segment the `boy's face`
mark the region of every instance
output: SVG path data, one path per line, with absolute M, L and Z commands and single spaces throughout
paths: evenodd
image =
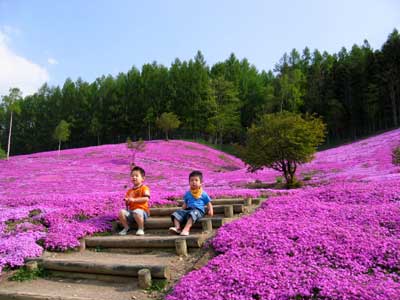
M 202 185 L 202 183 L 199 177 L 197 176 L 192 176 L 194 177 L 190 177 L 189 180 L 190 188 L 193 189 L 197 189 L 201 187 Z
M 133 171 L 131 174 L 131 178 L 132 182 L 134 185 L 135 186 L 139 186 L 144 180 L 144 178 L 139 171 Z

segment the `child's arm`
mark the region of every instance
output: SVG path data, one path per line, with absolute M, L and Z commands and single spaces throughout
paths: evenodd
M 182 209 L 186 209 L 187 207 L 187 201 L 188 201 L 186 197 L 187 197 L 187 193 L 186 192 L 183 198 L 183 202 Z
M 208 211 L 208 215 L 212 217 L 213 215 L 213 207 L 211 202 L 208 202 L 207 207 Z
M 126 198 L 126 202 L 129 203 L 135 203 L 142 204 L 147 202 L 149 198 L 149 197 L 145 196 L 147 197 L 140 197 L 136 198 L 130 197 L 131 198 Z

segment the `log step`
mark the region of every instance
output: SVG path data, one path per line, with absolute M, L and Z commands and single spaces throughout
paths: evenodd
M 47 295 L 32 293 L 24 292 L 8 291 L 4 291 L 0 290 L 0 300 L 96 300 L 99 298 L 90 298 L 74 296 L 63 296 Z
M 236 204 L 249 205 L 253 204 L 255 205 L 259 205 L 261 200 L 262 199 L 255 198 L 257 199 L 246 198 L 248 199 L 238 198 L 228 198 L 226 199 L 213 199 L 212 201 L 213 205 L 231 205 Z M 182 200 L 177 200 L 178 205 L 183 205 L 184 201 Z
M 59 257 L 44 257 L 37 260 L 38 264 L 45 269 L 49 271 L 51 275 L 59 277 L 92 279 L 110 281 L 113 276 L 117 277 L 116 282 L 128 278 L 138 277 L 138 272 L 142 269 L 149 269 L 153 278 L 166 279 L 170 279 L 170 271 L 167 258 L 160 258 L 156 256 L 144 255 L 137 257 L 122 254 L 98 253 L 89 252 L 84 254 L 78 254 L 66 256 L 59 255 Z
M 204 234 L 194 233 L 186 237 L 182 237 L 178 235 L 152 236 L 147 235 L 141 236 L 130 235 L 124 236 L 116 236 L 94 237 L 89 237 L 85 238 L 85 243 L 87 248 L 93 248 L 97 247 L 106 248 L 171 248 L 175 249 L 175 240 L 180 239 L 186 239 L 187 245 L 190 248 L 200 248 L 204 243 L 208 235 Z
M 139 285 L 139 280 L 136 278 L 130 278 L 130 283 L 122 283 L 124 282 L 115 283 L 100 281 L 102 282 L 95 281 L 88 279 L 80 279 L 76 280 L 65 278 L 39 278 L 35 280 L 20 281 L 10 281 L 3 277 L 0 287 L 0 300 L 112 300 L 143 299 L 144 294 Z
M 179 209 L 181 209 L 181 207 L 162 207 L 158 208 L 150 208 L 150 215 L 151 217 L 160 216 L 169 216 L 173 213 Z M 245 209 L 243 204 L 233 204 L 233 210 L 235 214 L 243 213 Z M 225 205 L 215 205 L 213 206 L 214 214 L 224 214 Z
M 174 225 L 169 217 L 151 217 L 146 220 L 145 225 L 145 230 L 148 229 L 164 229 L 168 230 L 169 226 L 170 227 Z M 214 228 L 218 228 L 222 226 L 225 222 L 225 218 L 223 217 L 204 217 L 193 225 L 193 228 L 202 228 L 203 226 L 202 222 L 207 222 L 207 220 L 211 220 L 212 222 L 212 227 Z M 137 224 L 135 222 L 132 227 L 137 228 Z M 119 228 L 123 228 L 121 227 L 119 225 Z

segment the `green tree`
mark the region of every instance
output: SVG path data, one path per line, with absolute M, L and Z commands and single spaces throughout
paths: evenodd
M 53 138 L 58 141 L 59 144 L 58 149 L 58 156 L 60 155 L 61 143 L 62 142 L 64 142 L 68 140 L 70 136 L 70 124 L 65 121 L 66 120 L 61 120 L 59 124 L 57 126 L 54 131 Z
M 156 118 L 155 117 L 154 112 L 152 107 L 151 107 L 147 109 L 146 115 L 144 119 L 144 122 L 146 122 L 148 126 L 148 140 L 151 140 L 151 124 L 155 122 Z
M 7 161 L 9 158 L 10 154 L 11 138 L 12 132 L 13 118 L 13 114 L 19 114 L 21 111 L 19 102 L 22 100 L 22 92 L 17 88 L 10 88 L 9 91 L 9 95 L 5 96 L 3 96 L 3 100 L 5 104 L 6 108 L 6 110 L 10 113 L 9 132 L 8 136 L 7 157 Z
M 221 145 L 223 142 L 224 135 L 229 134 L 236 134 L 241 131 L 240 116 L 240 101 L 238 97 L 238 92 L 233 83 L 226 80 L 221 77 L 219 77 L 212 80 L 212 86 L 217 106 L 215 115 L 209 119 L 207 130 L 215 136 L 214 140 L 217 145 L 218 141 Z
M 7 157 L 5 152 L 1 147 L 0 149 L 0 159 L 3 159 Z
M 278 86 L 278 97 L 279 101 L 280 111 L 287 110 L 294 112 L 298 112 L 300 108 L 303 104 L 303 99 L 305 92 L 306 79 L 304 75 L 303 71 L 306 70 L 305 66 L 305 62 L 301 60 L 300 56 L 297 50 L 293 49 L 289 56 L 285 53 L 283 57 L 281 58 L 280 63 L 275 66 L 275 70 L 281 73 L 277 76 L 279 85 Z
M 89 129 L 90 133 L 96 136 L 97 138 L 97 145 L 101 144 L 100 143 L 100 135 L 102 128 L 102 126 L 99 120 L 95 115 L 91 120 L 90 126 Z
M 0 157 L 2 158 L 6 158 L 6 154 L 4 150 L 4 149 L 1 148 L 2 140 L 3 133 L 5 129 L 5 126 L 2 125 L 5 124 L 6 115 L 5 112 L 4 104 L 2 103 L 0 103 Z
M 249 170 L 254 171 L 268 167 L 283 173 L 286 180 L 287 187 L 291 187 L 296 183 L 295 174 L 298 165 L 311 161 L 318 145 L 322 144 L 325 133 L 325 125 L 320 118 L 316 118 L 307 114 L 304 118 L 297 114 L 284 111 L 282 113 L 268 114 L 262 116 L 259 122 L 255 124 L 248 130 L 247 141 L 243 154 L 245 162 L 249 165 Z
M 171 112 L 167 112 L 169 113 L 164 113 L 158 118 L 156 122 L 158 127 L 162 130 L 163 130 L 166 136 L 166 140 L 168 140 L 168 133 L 173 130 L 179 127 L 181 122 L 175 114 Z
M 2 150 L 1 142 L 1 138 L 3 134 L 4 128 L 2 125 L 4 123 L 5 117 L 6 119 L 4 105 L 0 104 L 0 159 L 5 159 L 7 157 L 6 153 L 3 148 Z
M 381 69 L 381 75 L 383 86 L 384 98 L 389 100 L 387 104 L 390 108 L 392 116 L 392 126 L 397 127 L 399 123 L 400 114 L 399 110 L 400 98 L 400 35 L 396 28 L 394 29 L 382 47 L 380 58 Z

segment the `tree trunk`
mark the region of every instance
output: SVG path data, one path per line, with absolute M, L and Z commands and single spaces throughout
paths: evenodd
M 295 181 L 295 173 L 297 168 L 296 163 L 297 162 L 291 162 L 293 163 L 289 163 L 289 169 L 288 173 L 289 172 L 291 184 L 292 184 L 292 186 Z
M 62 140 L 59 140 L 58 154 L 58 158 L 60 155 L 61 141 Z
M 286 181 L 286 187 L 288 188 L 292 188 L 295 181 L 295 174 L 297 167 L 296 163 L 288 161 L 282 165 L 284 166 L 283 168 L 284 174 Z
M 286 185 L 289 186 L 290 180 L 288 171 L 286 162 L 284 161 L 282 161 L 281 164 L 283 173 L 286 181 Z
M 13 114 L 11 110 L 10 121 L 9 132 L 8 143 L 7 156 L 7 160 L 9 159 L 10 151 L 11 138 L 12 126 L 12 120 Z
M 398 126 L 397 109 L 396 104 L 395 89 L 394 84 L 390 84 L 390 95 L 392 107 L 393 119 L 394 127 L 396 127 Z
M 148 124 L 148 139 L 150 142 L 151 138 L 151 132 L 150 129 L 151 131 L 150 125 L 150 121 Z

